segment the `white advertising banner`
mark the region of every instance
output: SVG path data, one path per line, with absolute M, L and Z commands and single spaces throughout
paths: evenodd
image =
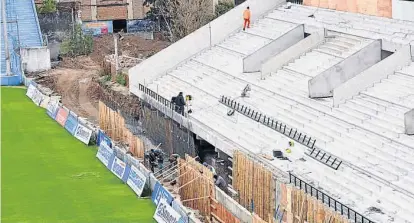
M 88 145 L 92 134 L 92 130 L 91 130 L 80 124 L 78 124 L 77 128 L 74 135 L 75 137 L 84 143 Z
M 101 143 L 101 146 L 100 144 L 99 149 L 96 156 L 106 167 L 108 167 L 110 160 L 113 154 L 113 150 L 105 143 Z
M 125 172 L 126 166 L 126 165 L 123 161 L 116 157 L 112 165 L 111 170 L 118 178 L 122 179 L 123 176 Z
M 180 221 L 181 215 L 174 210 L 164 199 L 161 199 L 154 214 L 153 218 L 159 223 L 177 223 Z
M 39 106 L 44 96 L 38 89 L 35 89 L 34 92 L 32 99 L 35 104 Z
M 35 90 L 37 90 L 35 86 L 32 84 L 30 84 L 27 90 L 26 96 L 28 96 L 31 100 L 33 97 L 34 92 L 35 94 Z
M 143 175 L 139 169 L 134 166 L 131 166 L 131 170 L 129 174 L 129 176 L 127 180 L 127 183 L 135 193 L 139 196 L 141 196 L 143 190 L 145 185 L 146 179 L 145 175 Z

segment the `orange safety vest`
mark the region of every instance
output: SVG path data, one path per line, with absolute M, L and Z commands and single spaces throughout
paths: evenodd
M 250 10 L 246 9 L 243 14 L 244 19 L 250 19 Z

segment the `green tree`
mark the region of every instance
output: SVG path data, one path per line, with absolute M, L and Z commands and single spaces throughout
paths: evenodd
M 61 46 L 60 51 L 62 55 L 71 56 L 87 55 L 91 53 L 93 49 L 93 39 L 91 35 L 88 35 L 84 34 L 80 25 L 77 25 L 74 32 L 71 37 L 68 38 L 63 41 Z
M 43 2 L 41 6 L 39 7 L 37 7 L 37 12 L 40 13 L 49 13 L 56 12 L 57 8 L 57 4 L 55 0 L 43 0 Z
M 228 1 L 224 0 L 226 1 L 219 1 L 217 5 L 215 7 L 215 13 L 216 17 L 218 17 L 224 14 L 229 11 L 236 6 L 233 4 L 235 3 Z

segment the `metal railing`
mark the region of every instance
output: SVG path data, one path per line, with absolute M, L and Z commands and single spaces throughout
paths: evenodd
M 306 153 L 305 154 L 324 164 L 336 170 L 337 170 L 342 163 L 342 160 L 341 160 L 337 157 L 319 148 L 315 147 L 307 152 L 310 154 Z
M 316 139 L 313 139 L 305 134 L 300 132 L 296 129 L 288 126 L 279 121 L 269 117 L 247 106 L 242 105 L 238 102 L 225 96 L 221 96 L 220 102 L 230 108 L 270 128 L 277 131 L 309 148 L 310 148 L 309 152 L 305 154 L 318 161 L 336 170 L 338 169 L 342 162 L 339 158 L 319 148 L 315 147 Z
M 316 139 L 313 139 L 305 134 L 298 131 L 298 130 L 288 126 L 279 121 L 278 121 L 263 114 L 247 106 L 242 105 L 238 102 L 234 100 L 224 96 L 222 96 L 220 100 L 221 103 L 254 120 L 270 128 L 275 130 L 304 145 L 312 149 L 313 149 L 316 141 Z
M 139 90 L 157 101 L 166 107 L 170 109 L 176 113 L 177 114 L 184 116 L 184 110 L 182 113 L 176 110 L 180 108 L 180 107 L 176 105 L 169 100 L 168 100 L 161 96 L 157 93 L 148 88 L 141 84 L 139 84 Z
M 290 183 L 302 190 L 306 193 L 311 195 L 311 196 L 315 197 L 323 203 L 337 212 L 346 217 L 350 220 L 355 223 L 374 223 L 374 222 L 360 214 L 354 210 L 343 204 L 325 193 L 306 182 L 302 180 L 293 174 L 289 172 L 289 179 Z
M 303 5 L 303 0 L 287 0 L 287 2 L 291 2 L 290 3 Z

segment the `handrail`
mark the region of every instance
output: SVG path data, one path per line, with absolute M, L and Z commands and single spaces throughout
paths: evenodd
M 308 183 L 291 173 L 289 173 L 289 182 L 300 189 L 304 191 L 312 196 L 317 198 L 317 200 L 321 200 L 323 204 L 327 205 L 328 207 L 332 208 L 337 212 L 346 217 L 350 220 L 356 223 L 374 223 L 374 221 L 372 221 L 366 217 L 365 217 L 354 210 L 345 205 Z
M 309 153 L 305 153 L 305 154 L 326 165 L 336 170 L 337 170 L 342 163 L 339 157 L 337 157 L 319 148 L 315 147 L 316 139 L 313 139 L 305 134 L 300 132 L 292 127 L 286 125 L 279 121 L 269 117 L 247 106 L 242 105 L 237 101 L 221 95 L 220 102 L 230 108 L 272 129 L 277 131 L 282 134 L 302 144 L 310 149 Z

